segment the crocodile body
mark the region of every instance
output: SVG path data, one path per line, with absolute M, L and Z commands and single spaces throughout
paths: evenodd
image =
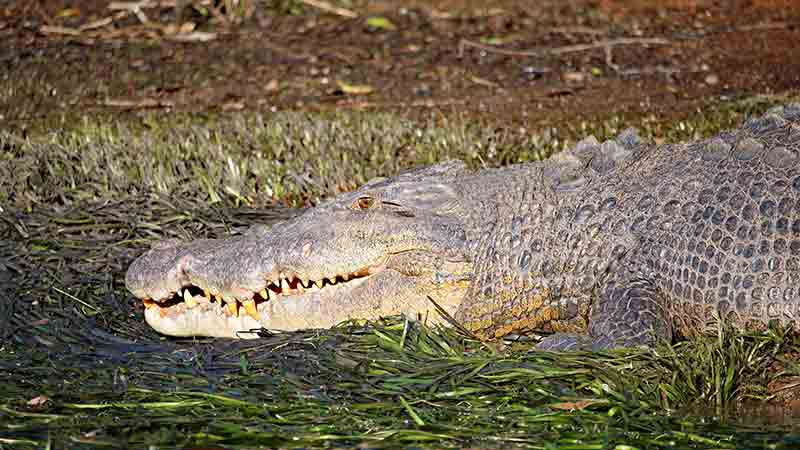
M 147 304 L 146 320 L 162 333 L 242 336 L 242 332 L 257 327 L 288 329 L 329 326 L 348 318 L 372 318 L 393 313 L 418 314 L 432 311 L 430 297 L 478 336 L 490 339 L 535 332 L 549 334 L 539 346 L 544 349 L 563 350 L 655 344 L 658 340 L 691 334 L 717 314 L 746 329 L 758 329 L 773 321 L 800 327 L 800 127 L 800 104 L 777 108 L 730 131 L 696 142 L 655 146 L 641 143 L 630 130 L 603 144 L 591 137 L 546 161 L 472 172 L 459 162 L 450 162 L 371 182 L 274 228 L 255 227 L 246 234 L 221 240 L 162 243 L 132 264 L 125 279 L 130 290 Z M 182 299 L 201 306 L 187 308 Z

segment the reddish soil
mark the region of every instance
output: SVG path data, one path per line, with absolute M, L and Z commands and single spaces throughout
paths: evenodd
M 282 9 L 256 7 L 244 25 L 230 26 L 212 16 L 204 18 L 188 7 L 179 16 L 171 5 L 141 9 L 150 23 L 131 13 L 100 26 L 78 31 L 82 27 L 121 12 L 108 10 L 109 1 L 38 0 L 0 3 L 0 83 L 11 87 L 0 93 L 0 118 L 19 125 L 59 111 L 178 110 L 380 109 L 407 114 L 456 113 L 501 126 L 535 127 L 580 118 L 651 114 L 662 120 L 688 115 L 709 100 L 745 95 L 795 93 L 800 85 L 800 1 L 764 0 L 723 2 L 697 0 L 643 1 L 582 0 L 531 2 L 496 0 L 386 1 L 352 9 L 357 18 L 328 13 L 298 1 L 279 2 Z M 181 23 L 192 21 L 202 31 L 217 33 L 210 42 L 177 42 L 169 38 Z M 388 18 L 391 28 L 370 27 L 366 20 L 371 17 Z M 369 94 L 350 92 L 368 87 Z

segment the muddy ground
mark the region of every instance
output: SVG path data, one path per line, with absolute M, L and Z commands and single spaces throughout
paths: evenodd
M 107 1 L 38 0 L 0 3 L 0 118 L 6 126 L 28 128 L 55 112 L 135 112 L 143 110 L 235 111 L 240 110 L 386 110 L 406 115 L 461 114 L 497 126 L 529 129 L 581 119 L 649 115 L 660 122 L 685 117 L 707 102 L 740 96 L 782 94 L 800 87 L 800 2 L 787 0 L 716 1 L 671 0 L 666 2 L 590 0 L 526 2 L 497 0 L 343 2 L 335 14 L 296 0 L 250 3 L 243 24 L 233 24 L 223 9 L 200 15 L 201 6 L 176 11 L 175 2 L 157 1 L 137 11 L 110 9 Z M 186 22 L 212 37 L 178 32 Z

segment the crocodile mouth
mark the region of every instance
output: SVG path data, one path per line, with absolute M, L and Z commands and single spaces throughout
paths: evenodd
M 314 324 L 306 310 L 313 304 L 347 296 L 370 278 L 386 269 L 385 263 L 366 267 L 353 271 L 312 280 L 296 274 L 287 276 L 283 272 L 272 280 L 266 279 L 262 288 L 255 290 L 236 288 L 222 294 L 219 289 L 203 286 L 203 281 L 197 280 L 164 298 L 156 300 L 151 298 L 143 299 L 146 321 L 155 329 L 164 334 L 175 336 L 187 336 L 202 335 L 216 337 L 257 338 L 264 325 L 269 324 L 269 329 L 286 330 L 305 328 Z

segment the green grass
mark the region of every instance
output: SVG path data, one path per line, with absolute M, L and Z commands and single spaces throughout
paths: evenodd
M 254 343 L 229 343 L 209 361 L 197 349 L 209 344 L 163 343 L 160 352 L 132 355 L 123 363 L 86 362 L 86 355 L 64 352 L 54 355 L 4 347 L 1 367 L 14 369 L 0 372 L 0 436 L 1 442 L 69 443 L 72 448 L 166 445 L 220 445 L 230 448 L 351 445 L 359 443 L 374 446 L 410 444 L 416 445 L 557 448 L 790 448 L 792 439 L 774 430 L 731 426 L 722 420 L 745 394 L 762 394 L 762 387 L 776 375 L 766 367 L 787 351 L 796 351 L 797 342 L 776 332 L 750 336 L 723 329 L 717 335 L 652 352 L 640 350 L 590 354 L 555 354 L 533 351 L 519 344 L 498 351 L 459 335 L 452 329 L 435 329 L 398 319 L 380 323 L 346 326 L 331 331 L 280 335 Z M 42 394 L 51 399 L 41 407 L 29 407 L 25 402 Z M 705 415 L 705 419 L 682 414 L 691 408 Z M 726 374 L 722 383 L 715 372 Z M 198 352 L 187 359 L 186 351 Z
M 762 97 L 709 105 L 695 116 L 679 123 L 663 124 L 654 117 L 610 117 L 605 120 L 546 127 L 538 133 L 526 133 L 469 122 L 462 118 L 431 117 L 428 121 L 414 121 L 386 113 L 363 112 L 318 114 L 287 112 L 271 114 L 247 113 L 212 116 L 185 114 L 156 114 L 119 118 L 107 116 L 49 118 L 39 129 L 0 132 L 0 196 L 21 207 L 62 198 L 66 201 L 82 201 L 106 196 L 156 194 L 214 204 L 221 202 L 229 206 L 261 206 L 281 202 L 301 206 L 355 187 L 374 177 L 394 174 L 404 169 L 450 159 L 462 159 L 473 167 L 495 166 L 541 159 L 565 148 L 591 133 L 604 140 L 633 125 L 647 138 L 655 137 L 673 142 L 698 138 L 740 123 L 745 117 L 763 112 L 770 106 L 790 99 Z
M 333 330 L 280 334 L 255 341 L 177 340 L 160 337 L 142 321 L 141 305 L 124 290 L 123 274 L 129 262 L 155 240 L 165 237 L 218 236 L 241 230 L 254 222 L 274 222 L 296 213 L 280 205 L 307 205 L 373 177 L 449 158 L 462 158 L 473 166 L 492 166 L 544 157 L 589 133 L 608 138 L 630 124 L 642 127 L 644 135 L 675 140 L 707 135 L 769 108 L 777 99 L 747 99 L 710 105 L 704 112 L 681 123 L 654 125 L 653 118 L 609 118 L 595 124 L 579 123 L 526 135 L 451 118 L 417 122 L 385 114 L 248 114 L 207 117 L 188 115 L 149 115 L 138 119 L 102 117 L 43 124 L 41 130 L 4 130 L 0 137 L 0 448 L 173 448 L 221 446 L 225 448 L 361 446 L 374 447 L 519 447 L 548 449 L 643 448 L 795 448 L 800 442 L 777 417 L 761 417 L 759 407 L 790 401 L 800 376 L 797 337 L 775 328 L 763 333 L 745 333 L 712 323 L 699 339 L 660 348 L 588 354 L 555 354 L 532 351 L 532 341 L 486 345 L 451 329 L 433 328 L 395 318 L 368 324 L 345 324 Z

